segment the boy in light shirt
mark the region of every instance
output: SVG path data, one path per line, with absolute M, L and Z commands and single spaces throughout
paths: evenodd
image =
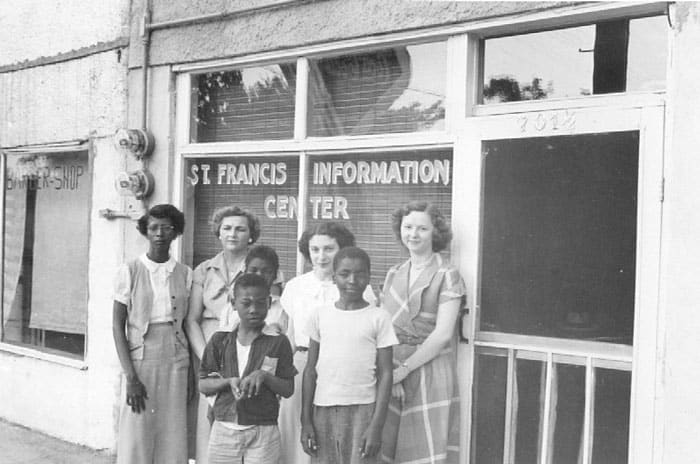
M 370 260 L 365 251 L 355 247 L 347 247 L 340 250 L 334 258 L 334 281 L 341 297 L 333 306 L 316 308 L 311 316 L 307 330 L 310 339 L 308 360 L 304 373 L 302 392 L 302 445 L 306 453 L 312 456 L 312 462 L 327 464 L 343 464 L 376 463 L 392 385 L 392 346 L 398 344 L 389 313 L 364 301 L 363 294 L 370 278 Z

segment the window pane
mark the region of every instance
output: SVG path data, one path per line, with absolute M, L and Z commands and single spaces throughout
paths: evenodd
M 186 211 L 191 215 L 186 219 L 191 235 L 193 249 L 186 251 L 185 261 L 195 266 L 219 253 L 223 247 L 211 229 L 210 221 L 212 214 L 216 209 L 228 206 L 237 206 L 247 209 L 260 219 L 261 235 L 256 243 L 272 246 L 280 257 L 280 269 L 288 279 L 295 274 L 296 262 L 297 214 L 297 200 L 299 171 L 298 156 L 273 156 L 215 157 L 203 159 L 191 159 L 187 161 L 185 188 Z
M 397 241 L 392 230 L 391 213 L 412 199 L 431 201 L 449 221 L 452 196 L 452 150 L 428 151 L 407 150 L 403 152 L 363 154 L 353 153 L 341 155 L 309 157 L 308 224 L 329 220 L 338 221 L 347 225 L 356 237 L 357 246 L 366 250 L 372 258 L 372 285 L 376 291 L 383 283 L 389 268 L 408 258 L 407 252 Z
M 444 130 L 446 71 L 446 42 L 404 46 L 367 53 L 320 59 L 310 61 L 309 94 L 309 123 L 308 132 L 310 136 L 331 136 Z
M 4 217 L 3 326 L 3 342 L 32 345 L 45 351 L 53 351 L 82 358 L 84 351 L 84 337 L 86 328 L 87 296 L 88 243 L 90 178 L 88 153 L 84 151 L 54 154 L 6 154 L 6 183 Z
M 474 403 L 475 413 L 472 443 L 472 450 L 471 463 L 476 464 L 503 464 L 506 399 L 507 359 L 506 350 L 503 350 L 503 356 L 488 355 L 477 352 L 475 369 L 476 375 L 474 386 Z
M 620 20 L 578 27 L 519 35 L 485 40 L 483 98 L 486 104 L 513 101 L 573 97 L 614 92 L 664 90 L 665 84 L 668 24 L 665 16 L 628 20 Z
M 291 63 L 244 68 L 222 72 L 207 73 L 193 76 L 192 100 L 193 110 L 191 126 L 191 142 L 213 142 L 274 139 L 292 139 L 294 129 L 294 112 L 296 73 L 296 65 Z
M 484 166 L 484 213 L 482 237 L 481 330 L 631 344 L 634 318 L 636 227 L 637 219 L 637 188 L 639 135 L 637 131 L 617 133 L 490 141 L 483 144 Z
M 593 443 L 593 464 L 611 464 L 628 462 L 629 425 L 631 388 L 631 373 L 627 371 L 621 371 L 599 368 L 596 371 L 596 382 Z

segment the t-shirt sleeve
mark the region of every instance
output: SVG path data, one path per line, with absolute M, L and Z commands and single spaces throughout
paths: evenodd
M 280 339 L 278 350 L 278 361 L 275 373 L 276 377 L 288 379 L 295 376 L 298 372 L 293 364 L 293 356 L 290 343 L 285 335 L 279 335 Z
M 115 276 L 114 283 L 114 290 L 113 299 L 125 305 L 129 304 L 131 289 L 131 278 L 129 268 L 127 264 L 122 264 L 119 268 Z
M 213 373 L 219 372 L 220 360 L 220 353 L 218 349 L 217 350 L 219 337 L 215 333 L 206 345 L 199 368 L 199 378 L 207 378 Z
M 456 268 L 449 267 L 444 274 L 439 296 L 439 305 L 454 299 L 461 299 L 466 293 L 466 286 L 461 276 Z
M 378 308 L 379 316 L 377 319 L 377 348 L 384 348 L 389 346 L 398 345 L 398 340 L 396 336 L 390 314 L 385 310 L 381 308 Z
M 321 339 L 320 335 L 319 312 L 319 307 L 312 309 L 306 324 L 303 331 L 306 336 L 315 341 L 320 343 Z

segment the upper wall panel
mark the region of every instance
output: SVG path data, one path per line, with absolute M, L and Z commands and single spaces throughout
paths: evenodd
M 101 42 L 111 42 L 126 36 L 128 32 L 128 24 L 130 0 L 94 0 L 86 1 L 64 0 L 21 0 L 23 1 L 0 1 L 0 66 L 13 64 L 44 57 L 49 57 L 92 46 Z
M 456 23 L 565 6 L 582 2 L 495 2 L 380 0 L 323 0 L 294 2 L 275 0 L 228 2 L 221 0 L 153 0 L 153 22 L 163 22 L 214 14 L 229 14 L 225 19 L 207 23 L 156 30 L 152 35 L 150 62 L 154 65 L 188 62 L 236 56 L 378 34 Z M 141 62 L 140 20 L 143 0 L 136 0 L 132 9 L 130 66 L 138 66 Z M 276 8 L 236 15 L 230 13 L 275 4 Z

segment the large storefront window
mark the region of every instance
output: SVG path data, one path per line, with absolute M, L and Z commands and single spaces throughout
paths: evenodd
M 208 157 L 188 160 L 186 167 L 185 192 L 186 211 L 192 215 L 186 221 L 193 226 L 193 246 L 185 260 L 194 266 L 220 252 L 221 244 L 211 230 L 210 220 L 214 210 L 228 206 L 237 206 L 248 209 L 260 219 L 262 233 L 257 243 L 274 247 L 280 258 L 280 268 L 286 276 L 294 276 L 296 268 L 296 247 L 298 206 L 297 201 L 299 173 L 299 156 L 280 155 L 271 156 Z
M 2 307 L 3 321 L 2 342 L 30 346 L 43 350 L 80 358 L 84 355 L 87 307 L 87 286 L 89 219 L 88 211 L 90 188 L 89 156 L 87 151 L 44 154 L 6 154 L 4 222 L 3 303 Z
M 355 234 L 358 246 L 366 250 L 372 258 L 372 276 L 371 283 L 375 289 L 380 288 L 390 266 L 397 264 L 409 256 L 395 238 L 391 225 L 391 215 L 394 210 L 411 200 L 425 200 L 436 204 L 449 221 L 452 201 L 452 150 L 419 151 L 415 150 L 406 150 L 401 152 L 363 154 L 355 153 L 329 156 L 323 155 L 309 157 L 308 176 L 309 202 L 307 212 L 307 224 L 331 220 L 345 223 Z
M 192 76 L 192 100 L 193 108 L 190 139 L 194 142 L 220 142 L 225 141 L 291 139 L 293 135 L 294 108 L 296 85 L 296 65 L 292 63 L 250 67 L 228 71 L 206 73 Z
M 617 92 L 650 91 L 664 90 L 667 53 L 667 19 L 664 15 L 646 18 L 618 20 L 571 28 L 488 39 L 484 41 L 483 101 L 488 104 L 515 101 L 573 97 Z
M 444 130 L 446 73 L 446 42 L 437 42 L 428 44 L 402 46 L 366 53 L 311 60 L 309 74 L 309 136 L 323 136 L 358 135 L 399 132 L 414 132 Z

